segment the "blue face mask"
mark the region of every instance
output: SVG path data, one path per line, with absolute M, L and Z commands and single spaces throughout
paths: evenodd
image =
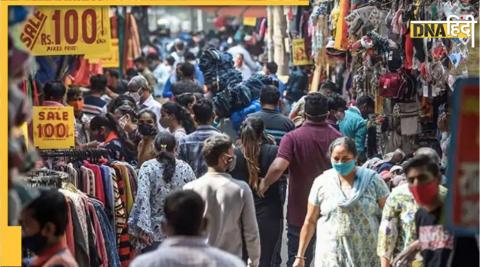
M 355 167 L 356 163 L 357 162 L 353 159 L 349 161 L 344 163 L 334 163 L 332 160 L 332 165 L 336 172 L 343 176 L 345 176 L 352 172 L 352 171 Z

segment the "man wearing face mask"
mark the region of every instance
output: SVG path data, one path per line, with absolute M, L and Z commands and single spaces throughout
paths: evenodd
M 366 141 L 367 135 L 367 123 L 368 115 L 374 113 L 374 109 L 375 105 L 374 101 L 371 97 L 367 96 L 360 96 L 356 101 L 356 105 L 351 107 L 344 112 L 344 118 L 338 121 L 340 132 L 344 135 L 354 139 L 356 146 L 357 151 L 359 155 L 358 160 L 360 165 L 361 164 L 366 161 L 367 157 Z
M 153 98 L 152 91 L 152 87 L 149 86 L 147 81 L 142 75 L 138 75 L 133 77 L 128 84 L 128 95 L 132 97 L 136 101 L 139 111 L 146 110 L 150 110 L 156 115 L 157 121 L 157 125 L 158 129 L 164 130 L 163 129 L 160 124 L 161 108 L 161 104 Z
M 328 101 L 329 115 L 326 120 L 326 122 L 337 130 L 340 131 L 339 126 L 336 122 L 343 120 L 345 116 L 346 105 L 347 105 L 345 100 L 342 97 L 338 96 L 331 96 L 333 97 L 328 97 Z
M 67 104 L 73 107 L 74 111 L 75 121 L 75 140 L 76 146 L 86 145 L 89 141 L 88 126 L 88 120 L 86 116 L 84 116 L 83 111 L 84 104 L 82 91 L 78 88 L 70 88 L 67 93 Z
M 201 195 L 206 204 L 205 216 L 209 223 L 207 230 L 208 244 L 245 259 L 246 257 L 242 252 L 244 246 L 248 252 L 249 266 L 258 266 L 260 258 L 260 247 L 259 232 L 255 212 L 255 208 L 252 193 L 248 184 L 243 181 L 234 179 L 228 172 L 233 170 L 236 163 L 236 159 L 232 142 L 230 138 L 222 133 L 208 138 L 204 143 L 203 154 L 208 167 L 208 172 L 200 178 L 185 185 L 183 189 L 190 189 Z
M 40 191 L 40 195 L 24 208 L 21 214 L 21 223 L 23 232 L 22 241 L 22 247 L 27 249 L 34 253 L 35 257 L 28 262 L 25 266 L 40 266 L 51 267 L 55 266 L 72 267 L 77 267 L 78 265 L 68 248 L 64 239 L 67 223 L 67 203 L 64 195 L 55 189 Z

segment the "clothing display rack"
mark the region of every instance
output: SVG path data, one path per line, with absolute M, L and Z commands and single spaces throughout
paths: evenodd
M 108 158 L 109 154 L 106 149 L 81 149 L 83 150 L 77 149 L 67 149 L 63 150 L 40 150 L 39 153 L 42 158 L 59 158 L 66 157 L 72 160 L 84 160 L 88 159 L 92 161 L 97 161 L 102 158 Z

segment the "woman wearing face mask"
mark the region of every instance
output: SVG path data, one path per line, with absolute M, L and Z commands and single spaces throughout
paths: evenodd
M 299 247 L 294 266 L 305 266 L 304 253 L 315 231 L 317 235 L 316 243 L 315 262 L 315 267 L 328 266 L 356 266 L 360 267 L 367 266 L 376 267 L 380 266 L 380 261 L 376 254 L 376 248 L 381 210 L 389 193 L 388 187 L 376 172 L 362 167 L 356 167 L 357 153 L 354 140 L 347 137 L 340 137 L 330 145 L 329 152 L 333 168 L 326 171 L 313 182 L 309 198 L 307 214 L 301 231 Z
M 160 123 L 162 127 L 167 128 L 175 137 L 177 141 L 178 141 L 185 136 L 190 133 L 194 131 L 194 122 L 189 113 L 181 106 L 177 103 L 173 102 L 167 102 L 162 106 Z
M 157 136 L 158 130 L 156 124 L 156 115 L 152 111 L 148 110 L 143 110 L 145 111 L 140 112 L 138 116 L 138 131 L 142 138 L 139 144 L 138 149 L 138 166 L 142 166 L 145 161 L 155 158 L 156 154 L 154 146 L 154 141 L 156 134 Z
M 235 149 L 235 153 L 237 160 L 234 170 L 230 174 L 236 179 L 242 180 L 249 184 L 253 192 L 255 192 L 260 178 L 266 175 L 269 167 L 276 157 L 278 148 L 276 145 L 272 145 L 265 143 L 263 121 L 257 118 L 248 118 L 241 127 L 240 136 L 241 143 L 239 147 Z M 264 199 L 255 194 L 254 195 L 256 215 L 260 234 L 261 250 L 260 267 L 270 267 L 275 258 L 275 253 L 280 251 L 279 242 L 281 242 L 283 216 L 281 200 L 279 192 L 279 184 L 277 180 L 266 193 Z
M 153 250 L 166 238 L 165 234 L 161 231 L 161 221 L 164 214 L 163 209 L 163 203 L 167 195 L 171 192 L 182 189 L 185 184 L 196 179 L 194 172 L 188 164 L 181 160 L 175 158 L 176 145 L 176 141 L 173 135 L 165 131 L 160 133 L 155 137 L 154 146 L 159 155 L 154 159 L 148 160 L 141 166 L 138 177 L 138 186 L 136 198 L 128 221 L 129 229 L 129 233 L 133 238 L 133 243 L 136 249 L 140 252 L 145 252 Z
M 105 148 L 109 151 L 110 157 L 113 160 L 125 161 L 135 165 L 136 163 L 136 155 L 127 149 L 125 142 L 120 138 L 119 133 L 117 129 L 116 122 L 112 114 L 108 114 L 104 116 L 102 115 L 93 118 L 90 123 L 90 135 L 91 139 L 100 142 L 100 146 Z

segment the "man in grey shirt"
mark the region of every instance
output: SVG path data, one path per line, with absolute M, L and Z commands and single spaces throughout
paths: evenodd
M 260 257 L 260 247 L 259 232 L 255 212 L 253 195 L 247 183 L 232 178 L 227 172 L 233 170 L 236 161 L 233 144 L 230 138 L 222 133 L 208 138 L 204 143 L 203 154 L 208 167 L 208 172 L 200 178 L 185 185 L 183 189 L 190 189 L 200 194 L 206 203 L 205 216 L 208 220 L 207 235 L 208 244 L 243 258 L 248 258 L 248 266 L 258 266 Z M 242 255 L 242 248 L 245 244 L 247 255 Z
M 151 252 L 140 256 L 131 263 L 130 267 L 152 267 L 156 266 L 171 267 L 198 267 L 225 266 L 240 267 L 245 265 L 240 258 L 215 248 L 209 246 L 206 242 L 205 238 L 201 237 L 201 233 L 206 227 L 208 223 L 203 216 L 205 204 L 202 198 L 196 192 L 189 190 L 174 192 L 166 198 L 164 206 L 165 220 L 161 225 L 162 231 L 166 233 L 168 237 L 160 246 L 157 250 Z

